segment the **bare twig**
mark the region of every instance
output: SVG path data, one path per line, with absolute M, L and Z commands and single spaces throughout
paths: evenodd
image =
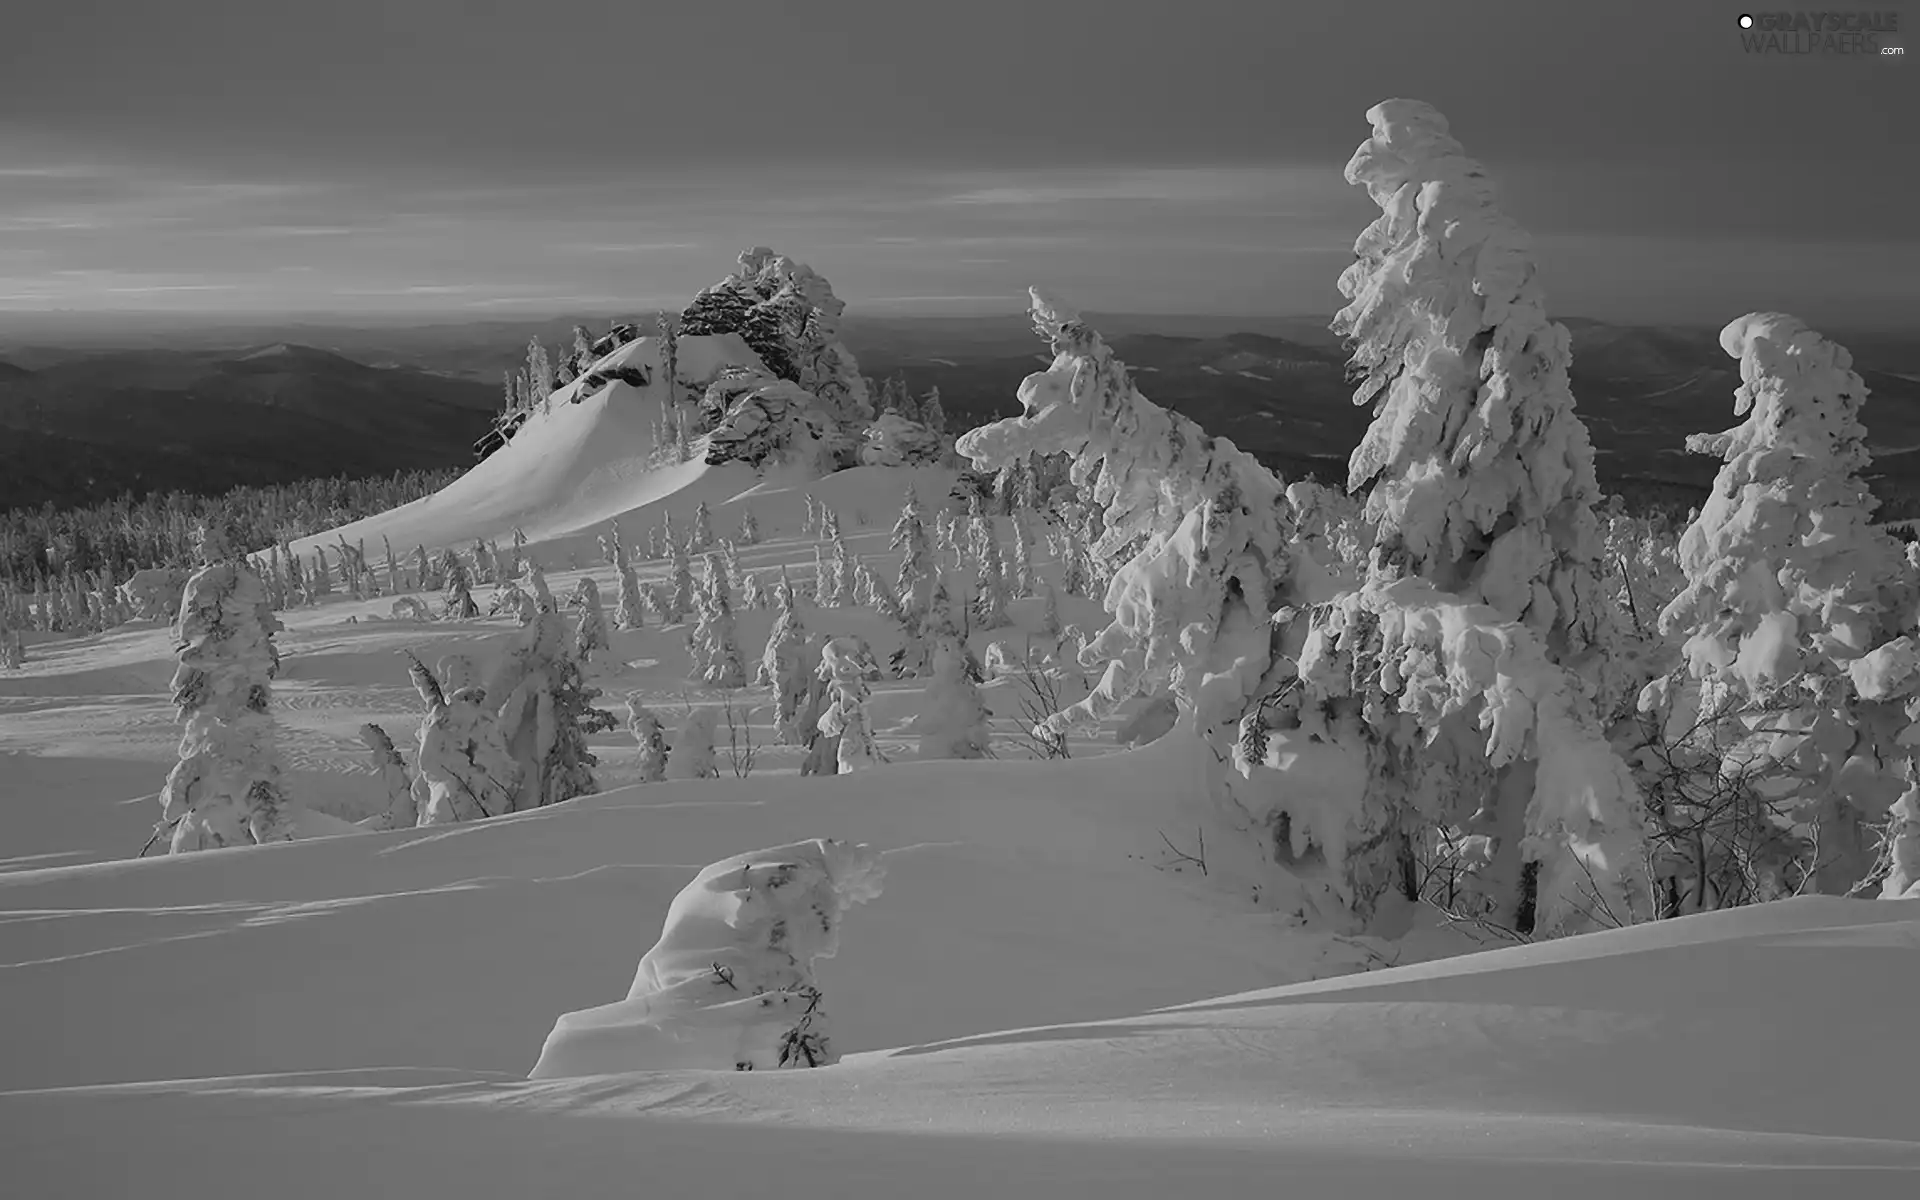
M 1199 827 L 1197 831 L 1198 839 L 1197 854 L 1189 854 L 1176 847 L 1162 830 L 1159 836 L 1178 862 L 1189 862 L 1198 866 L 1203 876 L 1208 875 L 1208 868 L 1205 857 L 1204 827 Z

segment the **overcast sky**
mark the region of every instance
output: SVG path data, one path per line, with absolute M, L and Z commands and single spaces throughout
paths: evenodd
M 507 3 L 495 0 L 63 0 L 14 6 L 0 42 L 0 309 L 146 308 L 224 311 L 613 312 L 683 301 L 756 242 L 812 263 L 863 311 L 948 313 L 1019 308 L 1029 282 L 1102 310 L 1301 314 L 1338 307 L 1333 282 L 1374 208 L 1339 175 L 1376 100 L 1401 95 L 1431 101 L 1503 184 L 1511 212 L 1535 234 L 1553 309 L 1566 314 L 1715 323 L 1752 308 L 1789 308 L 1814 321 L 1913 323 L 1920 312 L 1920 5 L 1904 12 L 1906 59 L 1752 58 L 1740 50 L 1737 3 L 1616 0 L 1259 0 L 964 0 Z

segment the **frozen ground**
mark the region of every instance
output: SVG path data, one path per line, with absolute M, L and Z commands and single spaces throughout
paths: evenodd
M 179 731 L 164 700 L 172 650 L 165 630 L 131 625 L 99 637 L 36 643 L 26 669 L 0 682 L 0 1195 L 25 1197 L 650 1196 L 1330 1196 L 1908 1196 L 1920 1189 L 1919 1073 L 1920 904 L 1810 899 L 1475 955 L 1459 936 L 1423 926 L 1397 944 L 1311 936 L 1173 855 L 1210 751 L 1178 734 L 1132 753 L 1086 738 L 1067 762 L 1026 760 L 1017 742 L 1018 681 L 989 684 L 1000 760 L 913 763 L 916 680 L 878 686 L 874 721 L 892 765 L 850 777 L 797 778 L 795 750 L 772 746 L 764 690 L 724 696 L 688 683 L 682 627 L 620 633 L 594 677 L 612 708 L 631 689 L 659 708 L 731 702 L 759 751 L 752 772 L 709 781 L 637 785 L 625 733 L 597 736 L 605 794 L 493 821 L 135 862 Z M 526 1082 L 554 1019 L 622 997 L 673 896 L 709 862 L 813 836 L 871 843 L 887 865 L 885 893 L 847 915 L 841 952 L 819 969 L 845 1062 L 812 1072 L 667 1073 Z M 292 791 L 324 810 L 374 783 L 354 730 L 377 719 L 406 747 L 420 714 L 397 653 L 489 652 L 512 622 L 398 623 L 385 599 L 292 611 L 276 697 Z M 908 474 L 858 470 L 810 487 L 840 512 L 853 549 L 891 575 L 884 547 Z M 770 540 L 742 550 L 747 567 L 812 570 L 797 488 L 707 497 L 723 532 L 751 502 Z M 631 542 L 665 510 L 685 519 L 704 475 L 685 487 L 605 494 Z M 588 535 L 537 546 L 560 595 L 583 568 L 613 592 Z M 871 612 L 805 607 L 811 629 L 889 640 Z M 771 614 L 741 614 L 742 646 L 756 654 Z M 1097 628 L 1094 605 L 1069 601 L 1064 619 Z M 911 476 L 931 502 L 948 477 Z

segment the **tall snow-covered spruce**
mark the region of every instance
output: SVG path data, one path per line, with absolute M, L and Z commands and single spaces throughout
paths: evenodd
M 267 610 L 264 583 L 241 559 L 232 529 L 210 526 L 201 532 L 200 566 L 187 581 L 175 630 L 180 640 L 179 663 L 172 681 L 172 700 L 186 727 L 179 746 L 179 761 L 168 775 L 160 797 L 173 853 L 291 839 L 293 835 L 275 747 L 275 727 L 269 708 L 273 657 L 261 618 Z
M 1687 585 L 1660 616 L 1661 631 L 1683 640 L 1684 669 L 1698 687 L 1690 706 L 1732 728 L 1726 771 L 1759 776 L 1779 769 L 1796 780 L 1783 805 L 1818 853 L 1813 884 L 1825 892 L 1846 892 L 1870 870 L 1874 853 L 1865 825 L 1882 819 L 1901 790 L 1893 742 L 1906 720 L 1876 686 L 1863 696 L 1851 667 L 1909 626 L 1913 589 L 1902 547 L 1871 520 L 1878 505 L 1862 475 L 1870 464 L 1860 409 L 1868 391 L 1846 351 L 1783 313 L 1753 313 L 1729 323 L 1720 335 L 1721 348 L 1739 361 L 1742 383 L 1735 394 L 1735 414 L 1747 419 L 1731 431 L 1689 438 L 1687 448 L 1724 459 L 1711 495 L 1680 539 L 1679 560 Z M 1664 699 L 1650 688 L 1649 708 Z
M 1420 862 L 1445 832 L 1483 831 L 1499 850 L 1477 879 L 1476 914 L 1537 934 L 1582 928 L 1600 903 L 1624 907 L 1641 859 L 1638 799 L 1626 767 L 1600 734 L 1589 689 L 1567 666 L 1600 670 L 1618 620 L 1593 572 L 1600 555 L 1590 448 L 1565 387 L 1566 331 L 1546 321 L 1523 235 L 1494 207 L 1491 187 L 1427 105 L 1391 100 L 1369 112 L 1375 131 L 1347 168 L 1384 210 L 1355 246 L 1359 261 L 1341 280 L 1352 301 L 1335 326 L 1354 338 L 1360 403 L 1379 401 L 1374 423 L 1351 464 L 1382 531 L 1365 579 L 1343 582 L 1299 543 L 1295 505 L 1281 482 L 1242 451 L 1144 399 L 1106 344 L 1067 307 L 1035 292 L 1034 321 L 1055 352 L 1053 366 L 1021 384 L 1022 416 L 973 430 L 957 446 L 982 471 L 1030 454 L 1068 453 L 1072 484 L 1091 493 L 1094 571 L 1112 570 L 1105 603 L 1114 621 L 1084 648 L 1082 663 L 1107 668 L 1093 694 L 1042 726 L 1047 735 L 1111 715 L 1132 696 L 1171 689 L 1190 732 L 1209 742 L 1218 761 L 1202 817 L 1239 835 L 1207 843 L 1221 871 L 1264 876 L 1263 895 L 1301 915 L 1359 928 L 1380 914 L 1382 899 L 1417 891 Z

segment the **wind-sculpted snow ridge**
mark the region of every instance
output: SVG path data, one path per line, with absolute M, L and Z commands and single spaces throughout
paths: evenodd
M 1269 664 L 1267 624 L 1275 590 L 1291 573 L 1288 545 L 1291 520 L 1280 480 L 1227 439 L 1209 437 L 1195 422 L 1148 401 L 1132 383 L 1125 365 L 1072 308 L 1033 289 L 1031 309 L 1037 333 L 1048 340 L 1056 357 L 1048 370 L 1028 376 L 1018 389 L 1023 414 L 978 428 L 961 437 L 955 449 L 979 470 L 997 470 L 1032 453 L 1068 452 L 1077 485 L 1096 477 L 1093 502 L 1104 506 L 1106 531 L 1091 551 L 1105 557 L 1126 556 L 1105 597 L 1114 620 L 1082 653 L 1083 664 L 1107 670 L 1090 696 L 1045 724 L 1049 734 L 1107 718 L 1130 697 L 1176 683 L 1197 696 L 1205 683 L 1218 678 L 1209 715 L 1230 720 Z M 1216 643 L 1229 647 L 1222 658 L 1211 653 Z
M 838 1061 L 813 963 L 837 954 L 844 912 L 879 895 L 885 870 L 871 847 L 824 839 L 811 840 L 737 855 L 707 867 L 672 900 L 659 942 L 642 958 L 627 1000 L 560 1017 L 529 1077 L 536 1079 L 690 1068 L 744 1070 L 825 1066 Z
M 1368 489 L 1367 516 L 1379 526 L 1371 571 L 1377 580 L 1419 574 L 1445 590 L 1483 601 L 1540 633 L 1556 661 L 1584 661 L 1606 675 L 1618 620 L 1599 581 L 1603 545 L 1593 506 L 1600 499 L 1592 446 L 1569 389 L 1570 337 L 1565 327 L 1548 321 L 1527 234 L 1500 210 L 1493 182 L 1449 133 L 1446 118 L 1421 101 L 1389 100 L 1368 110 L 1373 132 L 1345 167 L 1348 182 L 1363 186 L 1383 212 L 1358 238 L 1339 288 L 1350 301 L 1332 327 L 1353 342 L 1352 369 L 1361 377 L 1354 404 L 1374 406 L 1375 418 L 1349 462 L 1349 491 Z

